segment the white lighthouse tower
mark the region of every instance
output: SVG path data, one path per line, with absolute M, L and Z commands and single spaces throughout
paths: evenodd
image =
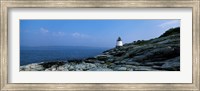
M 120 37 L 119 36 L 117 40 L 116 47 L 118 47 L 123 46 L 123 45 L 122 41 Z

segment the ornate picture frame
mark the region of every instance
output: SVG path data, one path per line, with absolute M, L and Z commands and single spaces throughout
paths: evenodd
M 72 90 L 92 90 L 90 91 L 99 90 L 104 90 L 102 91 L 111 90 L 174 90 L 172 91 L 181 90 L 186 90 L 199 91 L 200 89 L 199 79 L 200 77 L 200 62 L 199 64 L 200 58 L 200 32 L 199 28 L 200 24 L 200 1 L 198 0 L 173 0 L 175 1 L 169 0 L 114 0 L 98 0 L 84 0 L 86 1 L 80 0 L 26 0 L 0 0 L 0 18 L 1 23 L 0 26 L 0 79 L 1 83 L 0 84 L 0 90 L 4 91 L 13 90 L 25 90 L 23 91 L 32 90 L 67 90 L 71 91 Z M 120 83 L 116 84 L 106 83 L 86 83 L 70 84 L 72 83 L 60 84 L 50 83 L 40 84 L 30 83 L 32 84 L 24 83 L 17 84 L 13 83 L 8 83 L 8 60 L 9 58 L 8 53 L 9 55 L 8 42 L 8 9 L 13 8 L 131 8 L 129 7 L 134 8 L 192 8 L 192 22 L 193 20 L 192 29 L 192 43 L 193 41 L 192 48 L 192 76 L 192 83 L 157 83 L 153 84 L 149 83 Z

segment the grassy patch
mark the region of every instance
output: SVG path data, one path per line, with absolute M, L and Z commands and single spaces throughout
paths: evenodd
M 56 67 L 61 66 L 65 64 L 65 62 L 47 62 L 39 64 L 40 65 L 41 65 L 45 68 L 49 68 L 53 66 L 54 64 Z
M 180 34 L 180 27 L 175 27 L 177 28 L 172 28 L 168 30 L 163 34 L 159 37 L 159 38 L 168 36 L 174 34 Z

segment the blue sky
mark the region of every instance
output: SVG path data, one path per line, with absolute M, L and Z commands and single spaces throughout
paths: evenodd
M 128 43 L 132 42 L 136 40 L 146 40 L 160 36 L 163 33 L 168 29 L 173 27 L 177 27 L 180 26 L 180 20 L 174 20 L 170 19 L 172 20 L 20 20 L 20 45 L 23 46 L 81 46 L 102 47 L 115 47 L 116 41 L 119 35 L 124 43 Z

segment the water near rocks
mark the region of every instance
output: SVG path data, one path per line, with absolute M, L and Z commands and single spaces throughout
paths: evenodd
M 20 50 L 20 66 L 25 65 L 33 63 L 47 62 L 56 61 L 64 61 L 76 59 L 82 59 L 95 56 L 100 54 L 104 51 L 108 49 L 108 48 L 89 47 L 73 46 L 54 46 L 56 47 L 48 46 L 44 46 L 42 47 L 21 47 Z

